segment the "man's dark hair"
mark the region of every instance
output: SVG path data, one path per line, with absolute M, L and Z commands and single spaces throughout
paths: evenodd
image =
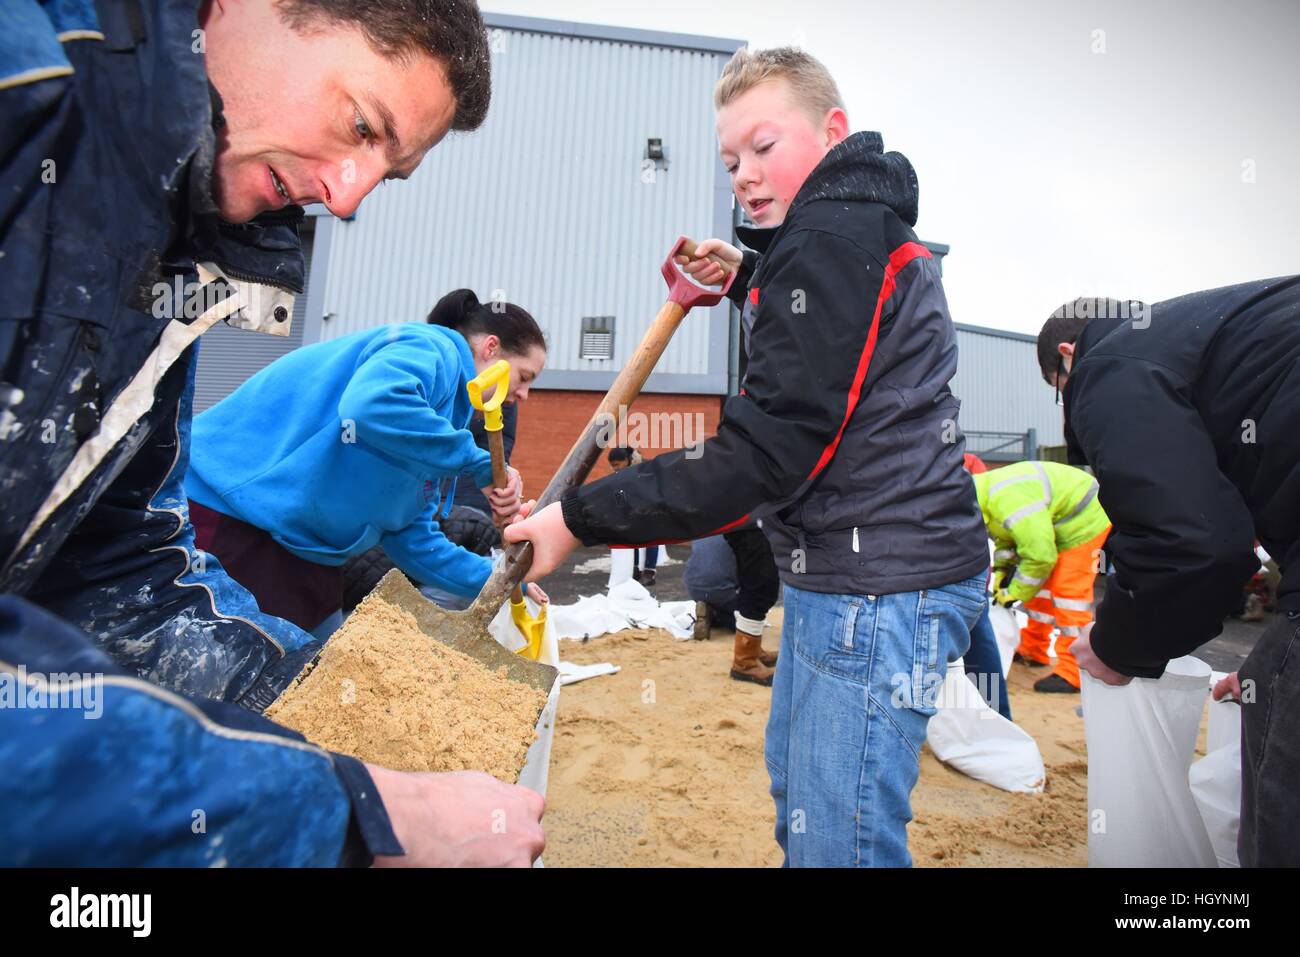
M 442 297 L 429 314 L 425 322 L 454 329 L 466 337 L 478 334 L 491 334 L 497 336 L 504 351 L 519 356 L 526 356 L 534 346 L 546 350 L 545 336 L 535 319 L 523 307 L 507 302 L 480 303 L 473 290 L 459 289 Z
M 625 462 L 632 463 L 635 452 L 631 447 L 612 447 L 608 454 L 608 460 L 611 465 L 618 462 Z
M 443 66 L 457 106 L 450 129 L 469 132 L 481 126 L 487 114 L 491 93 L 491 69 L 488 36 L 475 0 L 277 0 L 282 19 L 294 29 L 305 33 L 325 22 L 357 26 L 380 55 L 401 59 L 418 54 L 430 55 Z
M 1043 378 L 1050 384 L 1060 361 L 1059 346 L 1063 343 L 1074 343 L 1088 323 L 1095 318 L 1142 318 L 1145 308 L 1144 304 L 1137 301 L 1125 301 L 1102 297 L 1083 297 L 1064 304 L 1056 309 L 1042 327 L 1037 340 L 1037 356 Z

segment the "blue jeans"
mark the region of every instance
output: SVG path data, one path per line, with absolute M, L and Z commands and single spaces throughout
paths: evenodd
M 919 774 L 919 755 L 948 664 L 964 654 L 985 604 L 985 575 L 926 591 L 874 596 L 822 594 L 784 586 L 784 628 L 765 743 L 765 756 L 776 806 L 776 835 L 788 866 L 910 866 L 905 824 L 911 819 L 910 794 Z
M 968 676 L 973 676 L 975 685 L 986 702 L 1008 720 L 1012 719 L 1005 679 L 1001 666 L 1001 654 L 989 614 L 987 600 L 980 618 L 972 632 L 969 650 L 964 654 L 964 670 Z

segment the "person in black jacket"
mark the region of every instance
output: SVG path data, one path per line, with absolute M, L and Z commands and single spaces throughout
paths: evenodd
M 921 745 L 948 662 L 962 656 L 984 604 L 988 552 L 974 488 L 963 468 L 964 443 L 956 422 L 960 404 L 947 385 L 958 367 L 955 335 L 935 262 L 911 229 L 917 218 L 917 178 L 905 156 L 884 152 L 879 133 L 851 134 L 838 91 L 826 68 L 805 53 L 787 48 L 735 54 L 714 91 L 721 153 L 738 199 L 759 228 L 740 232 L 752 252 L 744 255 L 718 239 L 700 243 L 700 254 L 719 253 L 741 271 L 732 288 L 743 303 L 748 363 L 741 394 L 727 400 L 717 433 L 698 449 L 673 451 L 569 493 L 562 501 L 503 531 L 507 541 L 532 540 L 538 576 L 553 570 L 578 543 L 640 544 L 721 534 L 760 516 L 785 586 L 785 644 L 776 671 L 765 751 L 777 807 L 776 836 L 792 866 L 894 866 L 910 863 L 905 834 Z M 721 279 L 719 267 L 701 258 L 685 268 L 704 284 Z M 742 647 L 737 633 L 737 660 L 755 656 L 757 647 Z
M 1063 391 L 1071 462 L 1091 466 L 1100 483 L 1100 500 L 1115 526 L 1107 547 L 1113 566 L 1093 630 L 1071 646 L 1081 668 L 1111 685 L 1162 674 L 1169 660 L 1189 653 L 1215 637 L 1259 563 L 1252 547 L 1256 538 L 1277 561 L 1282 573 L 1277 602 L 1279 612 L 1239 671 L 1215 688 L 1216 698 L 1231 692 L 1243 705 L 1243 781 L 1239 855 L 1243 865 L 1300 864 L 1300 834 L 1291 823 L 1300 804 L 1300 463 L 1300 275 L 1205 291 L 1149 306 L 1101 299 L 1077 300 L 1058 309 L 1038 336 L 1038 359 L 1045 380 Z

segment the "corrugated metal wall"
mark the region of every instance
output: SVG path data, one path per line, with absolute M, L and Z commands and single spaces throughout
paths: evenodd
M 265 366 L 303 344 L 307 296 L 306 292 L 295 297 L 290 335 L 282 337 L 240 329 L 219 322 L 200 337 L 198 364 L 195 375 L 194 414 L 198 414 L 223 399 Z M 304 225 L 302 234 L 303 250 L 307 265 L 309 282 L 313 237 L 310 218 Z
M 718 172 L 711 94 L 726 54 L 513 30 L 493 32 L 493 104 L 484 127 L 471 135 L 452 135 L 430 153 L 409 182 L 383 186 L 365 200 L 354 222 L 334 222 L 320 328 L 322 340 L 392 321 L 420 321 L 440 295 L 459 286 L 473 288 L 482 300 L 496 293 L 531 310 L 547 332 L 551 348 L 541 387 L 604 387 L 628 357 L 666 296 L 658 266 L 679 233 L 705 239 L 716 232 Z M 727 309 L 691 314 L 658 366 L 659 373 L 710 377 L 710 387 L 692 390 L 725 392 Z M 579 359 L 579 327 L 583 316 L 616 316 L 614 360 L 598 361 Z M 648 138 L 661 138 L 670 164 L 646 183 L 642 166 Z
M 1037 430 L 1039 445 L 1058 445 L 1064 443 L 1061 407 L 1055 406 L 1053 390 L 1044 383 L 1039 373 L 1034 342 L 958 328 L 959 368 L 952 384 L 953 391 L 962 401 L 959 424 L 966 430 L 1025 432 L 1032 428 Z

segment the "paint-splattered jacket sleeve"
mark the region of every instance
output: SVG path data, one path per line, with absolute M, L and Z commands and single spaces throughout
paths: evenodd
M 178 695 L 120 671 L 79 632 L 42 609 L 12 595 L 0 598 L 0 866 L 327 866 L 369 863 L 373 855 L 401 853 L 373 784 L 361 762 L 312 746 L 295 733 L 238 706 Z

